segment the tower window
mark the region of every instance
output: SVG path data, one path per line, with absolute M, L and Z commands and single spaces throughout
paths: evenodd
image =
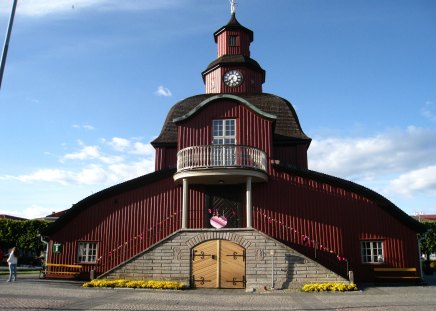
M 237 43 L 237 36 L 231 35 L 229 38 L 229 45 L 231 46 L 235 46 L 239 45 Z

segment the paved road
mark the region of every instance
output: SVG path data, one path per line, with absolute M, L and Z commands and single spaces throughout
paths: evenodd
M 363 287 L 361 291 L 345 293 L 308 293 L 280 291 L 247 293 L 241 290 L 196 290 L 174 291 L 119 289 L 97 289 L 81 287 L 81 283 L 69 281 L 40 280 L 32 276 L 23 275 L 17 282 L 7 283 L 4 275 L 0 280 L 0 310 L 260 310 L 264 311 L 271 310 L 351 310 L 355 311 L 366 310 L 436 310 L 436 287 L 435 283 L 425 286 Z

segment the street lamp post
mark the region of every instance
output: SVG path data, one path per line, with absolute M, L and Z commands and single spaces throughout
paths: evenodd
M 10 17 L 6 35 L 5 41 L 4 43 L 2 55 L 0 67 L 0 89 L 2 82 L 3 76 L 6 60 L 9 44 L 12 29 L 17 3 L 18 0 L 14 0 L 12 8 L 11 16 Z
M 270 254 L 272 257 L 272 268 L 271 272 L 272 270 L 271 279 L 271 288 L 273 291 L 274 287 L 274 260 L 275 250 L 271 249 L 273 250 L 270 250 Z

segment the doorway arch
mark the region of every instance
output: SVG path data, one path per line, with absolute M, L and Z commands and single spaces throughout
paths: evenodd
M 231 241 L 218 239 L 206 241 L 199 244 L 192 248 L 191 253 L 192 272 L 191 275 L 191 286 L 195 288 L 245 288 L 246 280 L 245 272 L 246 250 L 242 246 Z

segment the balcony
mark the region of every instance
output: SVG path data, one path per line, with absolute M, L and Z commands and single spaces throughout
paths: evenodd
M 267 181 L 267 156 L 265 152 L 254 147 L 235 145 L 207 145 L 205 146 L 193 146 L 180 150 L 177 155 L 177 172 L 174 176 L 175 182 L 187 177 L 191 182 L 205 184 L 231 184 L 245 182 L 246 178 L 251 176 L 254 182 Z

